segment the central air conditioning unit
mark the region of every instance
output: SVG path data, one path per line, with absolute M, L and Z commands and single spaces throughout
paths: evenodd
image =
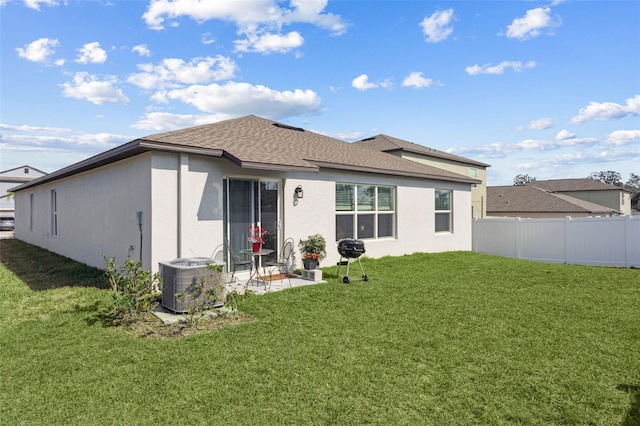
M 225 297 L 223 275 L 223 265 L 210 258 L 202 257 L 194 257 L 192 258 L 179 258 L 169 262 L 159 262 L 159 269 L 162 280 L 162 305 L 173 312 L 180 313 L 188 312 L 189 308 L 198 306 L 205 302 L 206 297 L 203 293 L 215 288 L 215 303 L 211 308 L 223 306 Z M 220 265 L 221 272 L 207 268 L 209 264 Z

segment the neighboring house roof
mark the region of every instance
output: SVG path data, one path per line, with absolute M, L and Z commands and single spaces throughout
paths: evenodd
M 0 176 L 12 172 L 16 170 L 22 170 L 26 168 L 27 168 L 34 171 L 39 173 L 46 174 L 46 172 L 40 170 L 34 167 L 26 165 L 18 167 L 1 171 L 0 172 Z
M 513 213 L 518 212 L 541 213 L 580 213 L 603 214 L 616 214 L 620 212 L 605 206 L 600 205 L 582 200 L 566 195 L 548 192 L 540 188 L 527 184 L 528 185 L 506 186 L 491 186 L 487 187 L 487 212 L 496 213 Z
M 479 180 L 427 165 L 403 159 L 381 152 L 377 152 L 326 136 L 255 116 L 251 115 L 243 117 L 185 129 L 151 135 L 135 140 L 25 184 L 13 189 L 17 191 L 104 165 L 148 151 L 182 152 L 227 159 L 242 168 L 317 172 L 322 168 L 338 169 L 466 183 L 482 183 Z
M 390 153 L 396 151 L 402 151 L 458 162 L 480 167 L 489 167 L 491 165 L 463 157 L 435 149 L 411 142 L 383 134 L 380 134 L 369 138 L 366 138 L 360 141 L 353 142 L 354 145 L 366 147 L 373 150 Z
M 16 184 L 24 182 L 28 182 L 33 180 L 37 177 L 29 176 L 26 177 L 22 175 L 20 176 L 11 175 L 13 171 L 28 169 L 42 175 L 46 175 L 46 173 L 40 170 L 28 165 L 17 167 L 10 169 L 5 170 L 0 172 L 0 182 L 5 182 L 16 183 Z
M 624 188 L 609 184 L 603 183 L 594 179 L 584 178 L 578 178 L 574 179 L 559 179 L 535 181 L 529 182 L 528 185 L 534 186 L 552 192 L 566 192 L 589 191 L 621 190 L 627 192 Z

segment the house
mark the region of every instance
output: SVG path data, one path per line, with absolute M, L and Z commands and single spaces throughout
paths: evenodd
M 605 206 L 586 201 L 563 194 L 550 192 L 531 184 L 512 186 L 488 186 L 487 191 L 487 216 L 527 217 L 531 218 L 564 217 L 608 216 L 621 214 L 618 210 Z
M 340 259 L 334 241 L 344 238 L 357 238 L 366 241 L 366 256 L 400 255 L 420 251 L 433 252 L 471 249 L 471 186 L 480 183 L 478 179 L 378 152 L 302 129 L 251 115 L 235 119 L 143 137 L 14 188 L 17 213 L 31 220 L 16 223 L 16 238 L 96 267 L 104 267 L 103 253 L 122 261 L 127 258 L 140 259 L 146 269 L 157 271 L 159 262 L 184 257 L 211 256 L 217 246 L 227 240 L 235 251 L 248 248 L 249 227 L 256 223 L 268 231 L 265 247 L 277 250 L 288 236 L 296 241 L 318 232 L 329 242 L 324 266 L 333 264 Z M 297 267 L 302 263 L 297 251 Z
M 594 179 L 584 178 L 577 179 L 561 179 L 534 181 L 529 184 L 550 192 L 567 195 L 582 200 L 608 207 L 619 212 L 624 215 L 631 215 L 631 192 L 623 188 L 598 181 Z
M 16 186 L 30 181 L 45 175 L 46 173 L 33 167 L 26 165 L 22 166 L 0 172 L 0 215 L 5 216 L 15 216 L 14 199 L 10 189 Z
M 406 159 L 429 165 L 481 180 L 481 182 L 472 186 L 472 217 L 482 218 L 486 216 L 486 169 L 491 165 L 452 154 L 386 135 L 380 134 L 353 143 L 357 145 L 384 152 Z

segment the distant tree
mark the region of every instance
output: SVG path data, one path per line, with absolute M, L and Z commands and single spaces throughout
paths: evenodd
M 514 186 L 517 186 L 524 185 L 531 182 L 535 182 L 537 178 L 527 175 L 529 174 L 519 174 L 514 178 L 513 182 Z
M 622 178 L 619 172 L 613 171 L 601 171 L 599 172 L 592 172 L 587 178 L 592 179 L 608 184 L 623 187 Z

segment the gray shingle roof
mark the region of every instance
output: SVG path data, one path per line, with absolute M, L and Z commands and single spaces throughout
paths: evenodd
M 613 185 L 603 183 L 594 179 L 584 178 L 577 178 L 573 179 L 559 179 L 535 181 L 528 183 L 530 185 L 543 189 L 547 191 L 558 192 L 587 191 L 618 190 L 624 190 L 623 188 Z
M 142 141 L 217 150 L 222 150 L 224 155 L 242 167 L 307 169 L 315 172 L 321 167 L 366 171 L 385 174 L 411 176 L 441 180 L 474 183 L 478 181 L 459 174 L 395 157 L 382 152 L 373 151 L 353 144 L 302 129 L 288 126 L 252 115 L 207 125 L 143 137 Z
M 531 185 L 520 185 L 516 186 L 491 186 L 487 187 L 487 213 L 514 213 L 518 212 L 537 213 L 580 213 L 605 214 L 618 213 L 617 211 L 608 207 L 581 200 L 567 195 L 552 193 Z
M 383 134 L 380 134 L 375 136 L 354 142 L 355 145 L 366 147 L 373 150 L 385 152 L 404 151 L 423 155 L 467 164 L 480 167 L 489 167 L 491 165 L 463 157 L 427 147 L 422 145 Z
M 251 115 L 234 119 L 168 132 L 150 135 L 130 142 L 20 186 L 15 190 L 20 190 L 111 163 L 144 152 L 154 150 L 193 153 L 208 156 L 225 158 L 244 168 L 254 169 L 291 170 L 317 172 L 322 168 L 348 170 L 463 183 L 481 183 L 480 180 L 369 149 L 302 129 L 289 126 L 255 116 Z

